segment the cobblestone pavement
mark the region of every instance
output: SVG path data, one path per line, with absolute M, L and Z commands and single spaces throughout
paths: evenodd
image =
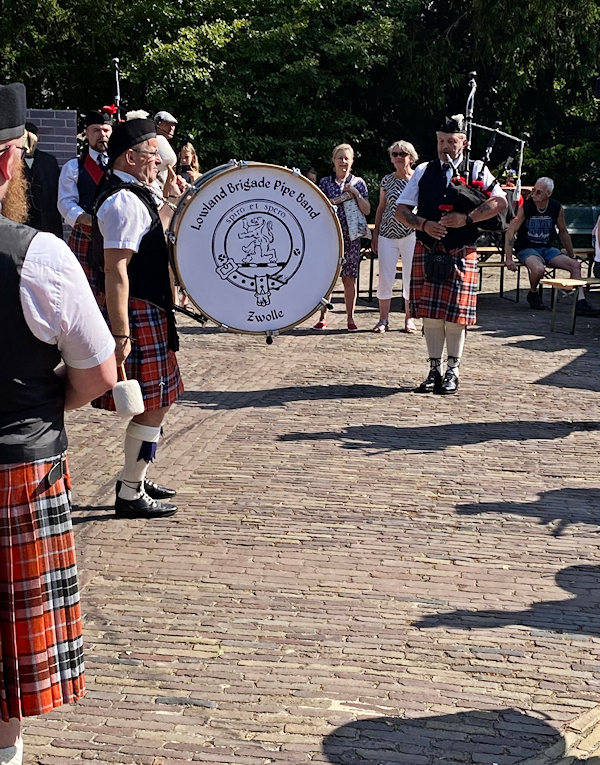
M 360 333 L 346 334 L 343 313 L 337 310 L 326 333 L 309 330 L 311 322 L 266 346 L 263 340 L 183 323 L 181 361 L 187 392 L 172 411 L 151 477 L 178 488 L 180 511 L 174 518 L 157 522 L 114 520 L 111 507 L 124 427 L 116 416 L 87 408 L 68 417 L 85 626 L 88 693 L 83 702 L 26 723 L 26 762 L 55 765 L 79 762 L 175 765 L 185 762 L 249 765 L 320 763 L 431 765 L 441 763 L 517 764 L 552 747 L 557 757 L 568 752 L 563 727 L 600 703 L 600 493 L 597 418 L 600 391 L 598 343 L 600 319 L 581 319 L 575 336 L 549 332 L 549 312 L 535 314 L 492 293 L 493 282 L 486 278 L 477 327 L 469 332 L 458 396 L 420 396 L 411 392 L 426 372 L 424 339 L 399 332 L 403 316 L 394 316 L 392 332 L 380 337 L 369 332 L 377 319 L 373 306 L 361 301 L 358 314 Z M 559 323 L 567 326 L 567 307 L 563 304 Z

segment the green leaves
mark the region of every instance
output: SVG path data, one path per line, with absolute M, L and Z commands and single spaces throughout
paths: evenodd
M 530 181 L 539 167 L 557 171 L 557 196 L 566 202 L 583 193 L 584 164 L 598 150 L 596 130 L 597 105 L 591 94 L 600 52 L 600 5 L 594 0 L 550 0 L 516 3 L 511 0 L 470 0 L 293 0 L 25 0 L 17 6 L 12 0 L 0 0 L 0 41 L 0 74 L 4 80 L 25 80 L 31 105 L 76 108 L 81 112 L 113 101 L 114 81 L 111 58 L 121 58 L 123 103 L 127 108 L 168 109 L 180 118 L 182 129 L 197 136 L 197 148 L 204 169 L 218 164 L 232 156 L 328 171 L 331 147 L 345 140 L 356 146 L 356 170 L 378 176 L 389 170 L 385 147 L 401 137 L 413 142 L 425 160 L 434 154 L 434 130 L 443 114 L 464 111 L 468 70 L 478 70 L 477 120 L 489 125 L 499 118 L 510 132 L 532 132 L 528 171 Z M 552 145 L 573 146 L 572 167 L 556 168 Z

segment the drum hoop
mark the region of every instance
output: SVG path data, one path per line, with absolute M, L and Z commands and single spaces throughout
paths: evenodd
M 213 318 L 198 304 L 186 288 L 178 267 L 176 252 L 179 229 L 187 206 L 196 195 L 189 189 L 178 204 L 171 221 L 169 229 L 175 240 L 168 237 L 168 245 L 170 261 L 178 281 L 188 297 L 199 312 L 218 327 L 226 328 L 233 332 L 256 336 L 262 334 L 270 335 L 287 331 L 298 326 L 308 319 L 318 309 L 318 305 L 312 309 L 301 319 L 291 324 L 276 330 L 249 330 L 233 328 Z M 323 297 L 328 300 L 337 282 L 342 267 L 344 246 L 342 230 L 337 213 L 332 212 L 338 234 L 339 252 L 338 263 L 334 277 L 329 288 Z M 219 173 L 210 177 L 207 182 L 211 181 L 217 177 L 221 177 L 227 173 L 249 167 L 257 166 L 287 171 L 291 174 L 296 175 L 293 169 L 267 163 L 253 162 L 246 162 L 229 166 L 223 165 L 226 169 Z M 333 207 L 330 200 L 316 184 L 312 184 L 317 192 L 323 197 L 329 208 Z M 313 183 L 307 179 L 305 179 L 307 183 Z

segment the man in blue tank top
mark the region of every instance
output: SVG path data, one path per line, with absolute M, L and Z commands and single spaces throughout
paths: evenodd
M 506 234 L 505 253 L 507 268 L 512 271 L 517 270 L 518 264 L 513 258 L 513 247 L 518 260 L 526 266 L 529 273 L 530 289 L 526 299 L 533 310 L 544 310 L 545 308 L 538 291 L 539 282 L 543 278 L 546 268 L 566 270 L 573 279 L 581 279 L 581 264 L 575 257 L 571 239 L 566 227 L 563 206 L 556 200 L 551 198 L 554 187 L 553 179 L 542 177 L 536 181 L 531 195 L 519 210 L 517 215 L 510 224 Z M 577 315 L 596 316 L 600 315 L 600 310 L 596 310 L 585 298 L 583 287 L 579 287 L 577 306 Z M 558 236 L 565 250 L 566 254 L 552 244 Z

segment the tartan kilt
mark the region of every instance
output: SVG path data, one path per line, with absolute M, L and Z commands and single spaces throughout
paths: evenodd
M 47 476 L 56 459 L 0 465 L 0 656 L 0 708 L 2 720 L 42 714 L 62 705 L 76 701 L 85 694 L 82 630 L 78 581 L 70 509 L 70 481 L 68 473 L 49 487 Z
M 414 318 L 424 318 L 443 319 L 450 322 L 468 325 L 476 324 L 476 309 L 478 278 L 476 247 L 467 245 L 450 251 L 453 257 L 454 268 L 451 277 L 442 284 L 434 284 L 427 281 L 425 273 L 425 260 L 428 249 L 423 243 L 417 240 L 415 247 L 411 274 L 410 295 L 410 308 Z
M 129 318 L 132 341 L 131 352 L 125 362 L 125 370 L 128 379 L 136 379 L 140 383 L 146 411 L 167 407 L 173 404 L 184 389 L 175 353 L 168 346 L 168 334 L 167 317 L 165 311 L 154 304 L 138 298 L 129 298 Z M 99 398 L 92 401 L 92 406 L 110 411 L 116 411 L 112 392 L 108 391 Z M 99 307 L 110 327 L 104 293 L 98 297 Z
M 101 280 L 102 274 L 97 267 L 92 264 L 90 259 L 92 228 L 91 226 L 76 224 L 73 228 L 69 237 L 68 246 L 77 258 L 85 273 L 94 295 L 97 296 L 103 289 Z

